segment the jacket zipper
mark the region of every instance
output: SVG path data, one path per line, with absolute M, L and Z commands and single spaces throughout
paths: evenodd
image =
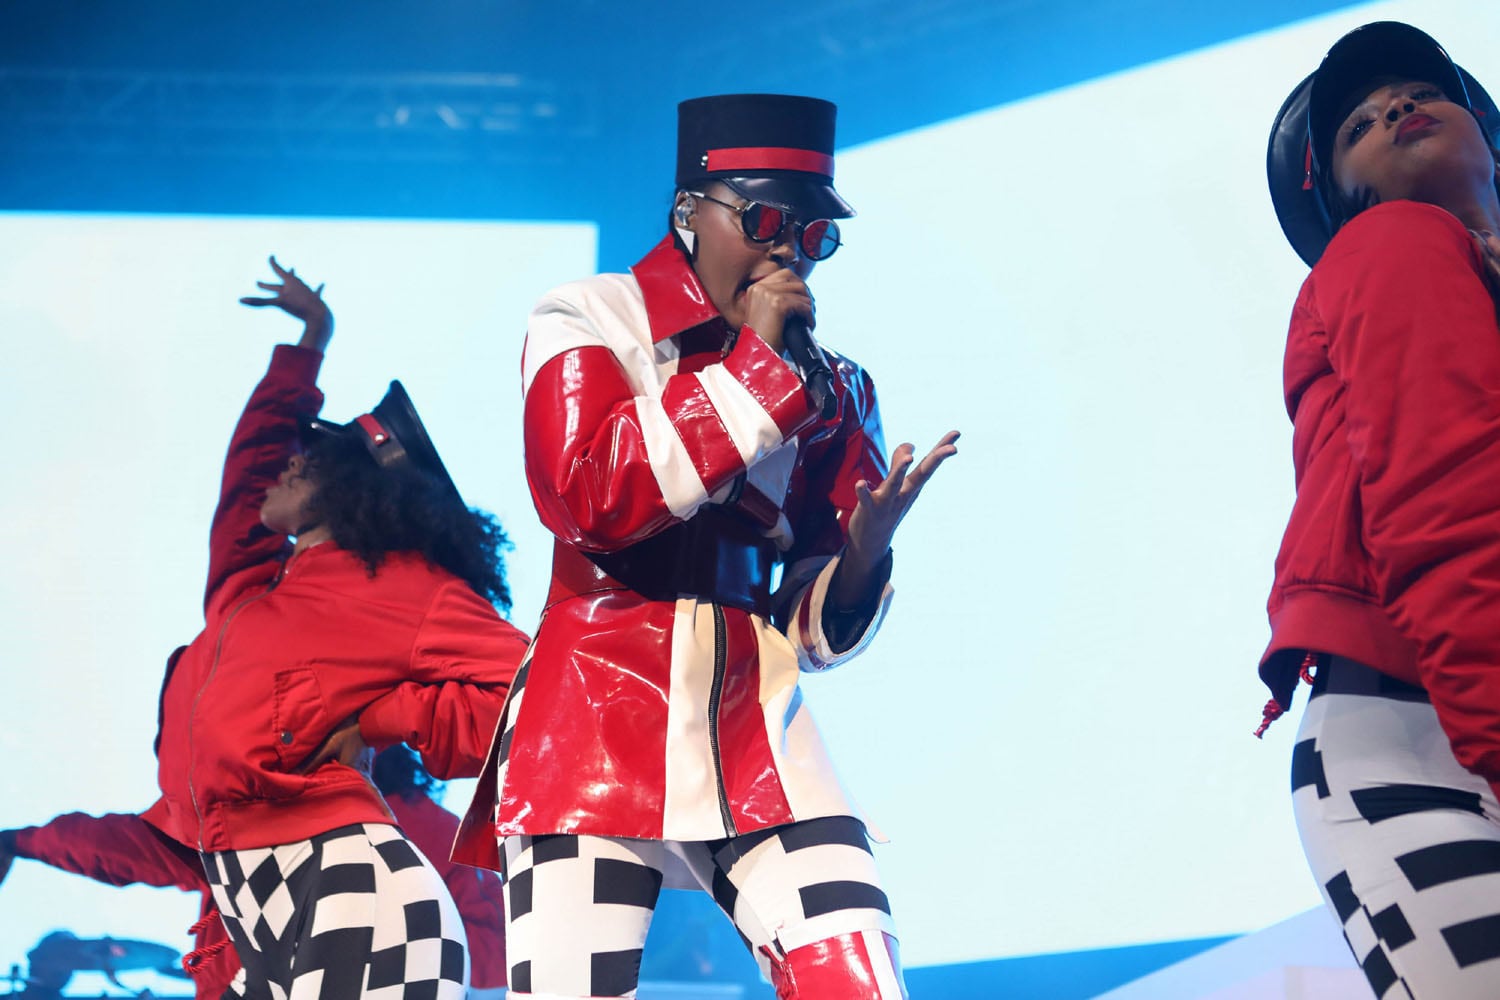
M 198 827 L 198 847 L 201 853 L 206 850 L 203 837 L 204 817 L 197 797 L 192 763 L 195 757 L 195 717 L 198 706 L 207 688 L 211 683 L 218 668 L 224 638 L 229 626 L 242 610 L 249 605 L 268 596 L 280 582 L 286 568 L 284 564 L 276 576 L 262 593 L 244 599 L 230 611 L 221 625 L 216 641 L 214 657 L 209 673 L 195 695 L 188 719 L 189 753 L 188 788 Z
M 715 769 L 718 800 L 726 836 L 733 837 L 738 835 L 727 797 L 719 739 L 719 714 L 727 666 L 727 632 L 723 607 L 716 602 L 712 606 L 714 618 L 714 675 L 710 695 L 708 724 L 710 744 Z

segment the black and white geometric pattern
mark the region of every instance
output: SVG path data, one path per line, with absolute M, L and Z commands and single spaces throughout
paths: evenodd
M 1385 1000 L 1491 1000 L 1500 996 L 1500 806 L 1487 782 L 1458 765 L 1432 708 L 1419 689 L 1370 675 L 1374 670 L 1336 658 L 1321 668 L 1294 747 L 1292 769 L 1294 811 L 1305 852 L 1329 908 L 1333 911 L 1376 996 Z
M 248 1000 L 335 1000 L 341 998 L 380 1000 L 462 1000 L 467 990 L 468 961 L 462 921 L 440 876 L 423 855 L 392 825 L 360 823 L 287 845 L 203 855 L 214 897 L 245 968 L 230 989 Z
M 667 872 L 684 873 L 716 899 L 769 979 L 769 962 L 760 950 L 763 945 L 782 955 L 798 947 L 842 934 L 868 932 L 894 934 L 894 926 L 862 825 L 851 817 L 828 817 L 712 842 L 675 842 L 565 835 L 506 837 L 501 844 L 506 866 L 507 949 L 512 996 L 634 997 L 647 929 Z M 894 996 L 900 973 L 888 966 Z

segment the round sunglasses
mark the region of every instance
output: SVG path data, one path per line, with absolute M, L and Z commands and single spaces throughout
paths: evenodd
M 723 206 L 738 214 L 743 232 L 750 241 L 760 244 L 767 244 L 779 241 L 788 225 L 793 226 L 799 250 L 803 256 L 812 261 L 821 261 L 831 257 L 841 244 L 839 227 L 835 221 L 827 219 L 816 219 L 805 223 L 795 222 L 790 214 L 774 206 L 751 200 L 743 205 L 736 205 L 699 192 L 684 191 L 689 195 Z

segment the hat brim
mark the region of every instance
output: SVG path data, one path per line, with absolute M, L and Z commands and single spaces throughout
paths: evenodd
M 1267 152 L 1267 177 L 1273 205 L 1282 230 L 1295 251 L 1310 267 L 1317 263 L 1334 233 L 1334 224 L 1316 184 L 1309 185 L 1310 106 L 1323 67 L 1296 86 L 1278 111 L 1271 130 Z M 1434 68 L 1430 64 L 1424 73 L 1420 63 L 1360 62 L 1365 59 L 1380 58 L 1382 44 L 1406 45 L 1423 39 L 1446 60 L 1448 56 L 1424 33 L 1398 22 L 1381 22 L 1353 31 L 1331 49 L 1329 58 L 1339 55 L 1331 65 L 1340 78 L 1319 88 L 1324 94 L 1338 92 L 1338 97 L 1323 97 L 1337 111 L 1348 94 L 1375 75 L 1386 74 L 1394 64 L 1396 75 L 1410 75 L 1415 79 L 1428 79 Z M 1453 79 L 1432 79 L 1451 99 L 1475 112 L 1492 148 L 1500 137 L 1500 109 L 1478 81 L 1463 68 L 1449 62 Z M 1365 40 L 1345 46 L 1345 42 L 1357 36 Z M 1362 33 L 1379 29 L 1369 36 Z
M 1310 74 L 1292 92 L 1283 104 L 1273 124 L 1267 150 L 1267 177 L 1274 209 L 1284 234 L 1298 255 L 1311 267 L 1321 256 L 1333 233 L 1333 226 L 1319 192 L 1309 184 L 1307 124 L 1309 94 L 1314 77 Z
M 304 447 L 311 447 L 319 441 L 354 435 L 362 442 L 375 462 L 383 468 L 405 467 L 436 482 L 462 506 L 462 497 L 442 461 L 404 386 L 393 379 L 383 399 L 369 412 L 390 437 L 388 441 L 376 442 L 357 420 L 342 425 L 316 417 L 299 419 L 299 433 Z
M 321 440 L 325 441 L 342 436 L 350 432 L 350 427 L 346 425 L 324 420 L 319 417 L 303 417 L 298 419 L 298 428 L 300 440 L 304 449 L 309 448 Z
M 841 197 L 829 182 L 803 174 L 789 173 L 783 176 L 725 177 L 711 178 L 726 185 L 744 198 L 768 204 L 791 213 L 801 220 L 851 218 L 856 214 L 854 209 Z
M 387 393 L 370 413 L 394 437 L 406 454 L 404 460 L 420 473 L 439 482 L 461 504 L 461 498 L 409 396 L 399 380 L 394 380 L 390 383 Z M 371 443 L 371 449 L 378 462 L 385 463 L 380 454 L 381 447 Z

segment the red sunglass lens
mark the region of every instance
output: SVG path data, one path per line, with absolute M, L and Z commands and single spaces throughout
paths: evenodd
M 744 229 L 751 239 L 760 242 L 769 242 L 775 239 L 781 231 L 785 221 L 783 213 L 779 209 L 766 205 L 752 202 L 745 210 L 742 217 Z
M 803 230 L 801 239 L 803 255 L 812 260 L 822 260 L 831 255 L 840 246 L 838 226 L 830 220 L 813 220 Z

